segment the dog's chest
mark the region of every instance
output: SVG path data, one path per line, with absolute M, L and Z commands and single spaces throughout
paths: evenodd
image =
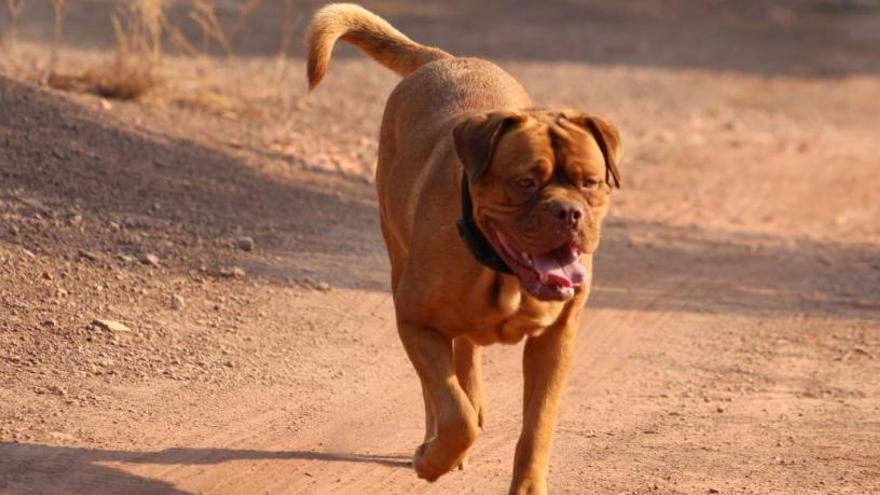
M 563 315 L 565 304 L 560 302 L 542 302 L 531 298 L 523 297 L 513 301 L 508 301 L 507 305 L 502 306 L 501 318 L 495 320 L 492 324 L 484 326 L 482 330 L 470 333 L 471 338 L 478 344 L 485 345 L 496 343 L 516 343 L 528 336 L 535 336 L 539 335 L 550 326 L 558 322 Z
M 497 333 L 499 342 L 506 343 L 515 343 L 527 336 L 535 336 L 539 335 L 548 327 L 557 321 L 559 317 L 559 311 L 552 311 L 542 313 L 532 314 L 527 312 L 523 314 L 518 314 L 508 319 L 497 328 Z

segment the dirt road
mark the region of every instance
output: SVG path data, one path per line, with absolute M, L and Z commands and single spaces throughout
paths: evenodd
M 472 450 L 467 468 L 427 485 L 407 466 L 424 424 L 417 380 L 397 339 L 371 176 L 383 100 L 396 82 L 395 75 L 343 48 L 319 91 L 306 97 L 302 60 L 296 55 L 279 67 L 270 55 L 277 32 L 256 33 L 239 58 L 216 65 L 216 85 L 248 95 L 247 106 L 204 107 L 154 96 L 136 104 L 38 89 L 11 71 L 0 83 L 0 494 L 133 493 L 505 493 L 521 418 L 520 346 L 489 348 L 486 353 L 487 426 Z M 587 109 L 619 123 L 625 139 L 624 189 L 615 193 L 571 377 L 558 424 L 550 475 L 551 493 L 880 493 L 880 81 L 878 9 L 841 2 L 709 2 L 702 4 L 596 1 L 536 3 L 398 2 L 368 3 L 416 39 L 459 53 L 492 56 L 525 84 L 537 102 Z M 65 63 L 74 65 L 99 54 L 100 36 L 82 10 L 101 4 L 92 0 L 71 7 Z M 34 10 L 18 50 L 43 56 L 41 14 Z M 168 57 L 166 91 L 179 91 L 193 67 L 188 59 Z M 272 4 L 250 18 L 256 24 L 278 16 Z M 114 330 L 95 320 L 115 320 L 127 328 Z M 262 89 L 278 84 L 279 94 L 263 98 Z M 301 3 L 299 25 L 314 5 Z

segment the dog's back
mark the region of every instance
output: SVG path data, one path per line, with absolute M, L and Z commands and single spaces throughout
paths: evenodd
M 474 58 L 458 58 L 440 49 L 419 44 L 411 40 L 380 17 L 355 4 L 331 4 L 318 11 L 309 27 L 308 42 L 308 73 L 310 88 L 317 86 L 327 71 L 332 50 L 337 40 L 343 40 L 359 48 L 372 58 L 404 78 L 388 98 L 382 124 L 376 180 L 385 236 L 393 259 L 397 253 L 408 251 L 413 216 L 425 196 L 456 197 L 453 192 L 438 189 L 456 189 L 461 172 L 459 168 L 432 169 L 432 165 L 446 165 L 457 162 L 451 140 L 451 129 L 457 115 L 496 108 L 527 108 L 531 103 L 527 93 L 515 79 L 491 62 Z M 455 208 L 445 204 L 436 214 L 452 216 L 442 221 L 452 226 L 455 222 Z
M 488 61 L 472 58 L 457 58 L 441 49 L 422 45 L 411 40 L 380 17 L 355 4 L 330 4 L 316 13 L 308 29 L 308 77 L 310 88 L 316 87 L 326 74 L 334 44 L 341 39 L 359 48 L 372 58 L 404 78 L 389 98 L 385 121 L 399 117 L 407 122 L 397 123 L 404 130 L 413 130 L 411 117 L 423 116 L 431 122 L 442 122 L 457 114 L 497 108 L 523 108 L 530 103 L 525 91 L 518 82 L 500 68 Z

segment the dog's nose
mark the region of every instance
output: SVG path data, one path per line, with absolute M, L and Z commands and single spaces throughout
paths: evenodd
M 572 228 L 577 227 L 583 217 L 584 213 L 582 208 L 573 204 L 556 204 L 553 209 L 553 216 L 563 225 Z

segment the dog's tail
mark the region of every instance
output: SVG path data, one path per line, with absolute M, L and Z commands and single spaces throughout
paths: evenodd
M 356 46 L 372 58 L 401 76 L 405 77 L 423 65 L 438 60 L 453 57 L 448 53 L 439 49 L 419 44 L 411 40 L 377 15 L 355 4 L 340 3 L 328 5 L 322 8 L 314 15 L 308 30 L 308 77 L 310 90 L 317 86 L 324 76 L 328 68 L 331 53 L 336 41 L 340 39 Z

